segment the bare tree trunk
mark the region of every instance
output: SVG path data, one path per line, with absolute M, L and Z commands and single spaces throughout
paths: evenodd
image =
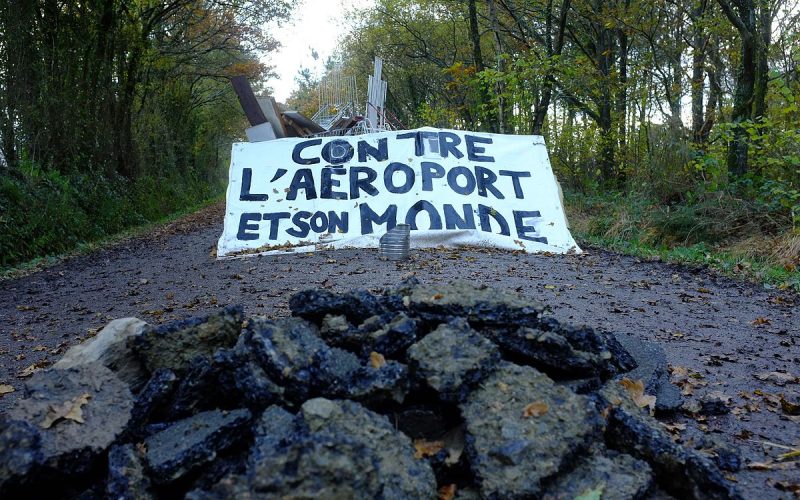
M 692 131 L 693 143 L 702 144 L 708 138 L 703 133 L 705 123 L 703 109 L 706 56 L 706 49 L 708 38 L 704 31 L 701 21 L 703 19 L 707 3 L 703 0 L 692 11 L 693 34 L 691 91 Z
M 484 71 L 484 66 L 481 49 L 479 26 L 477 17 L 476 0 L 468 0 L 468 7 L 470 30 L 470 37 L 472 45 L 473 61 L 477 72 Z
M 502 56 L 503 52 L 502 40 L 500 34 L 495 2 L 494 0 L 487 0 L 489 13 L 495 48 L 496 56 L 496 69 L 502 75 L 505 69 L 504 61 Z M 506 116 L 506 103 L 504 95 L 505 87 L 502 82 L 498 82 L 496 88 L 498 103 L 497 117 L 498 115 L 497 130 L 500 133 L 506 133 L 506 124 L 505 120 Z
M 532 132 L 535 136 L 540 134 L 545 120 L 550 102 L 555 81 L 553 74 L 555 69 L 550 68 L 544 80 L 541 99 L 537 102 L 535 108 Z M 558 30 L 556 34 L 556 39 L 554 44 L 549 40 L 548 54 L 551 58 L 555 56 L 560 56 L 562 52 L 568 14 L 572 0 L 563 0 L 559 16 Z M 552 17 L 552 2 L 548 2 L 548 19 Z
M 770 42 L 772 15 L 771 2 L 767 0 L 737 0 L 733 5 L 727 0 L 717 0 L 724 13 L 739 33 L 741 47 L 739 67 L 737 71 L 731 120 L 734 124 L 732 140 L 728 144 L 727 162 L 729 174 L 735 177 L 744 176 L 748 171 L 748 162 L 749 138 L 745 122 L 762 117 L 766 107 L 765 99 L 768 73 L 767 59 Z
M 627 160 L 627 129 L 626 125 L 627 113 L 628 53 L 628 36 L 624 29 L 617 29 L 617 36 L 619 47 L 619 67 L 618 71 L 619 79 L 617 95 L 616 111 L 618 123 L 618 139 L 619 147 L 618 151 L 619 161 L 619 181 L 621 184 L 625 183 L 627 174 L 626 166 Z M 630 0 L 625 0 L 624 5 L 626 14 L 630 5 Z

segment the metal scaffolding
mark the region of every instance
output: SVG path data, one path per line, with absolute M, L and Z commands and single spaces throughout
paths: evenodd
M 320 108 L 311 119 L 326 130 L 314 135 L 318 136 L 341 135 L 353 135 L 391 130 L 402 128 L 397 119 L 384 107 L 387 93 L 387 82 L 381 79 L 382 67 L 382 60 L 376 56 L 374 64 L 374 74 L 368 77 L 367 99 L 363 115 L 359 113 L 362 109 L 359 102 L 355 76 L 345 77 L 338 69 L 331 72 L 321 81 L 318 90 Z
M 311 119 L 327 130 L 342 119 L 356 117 L 360 107 L 358 101 L 356 79 L 353 75 L 349 77 L 343 75 L 338 69 L 331 72 L 321 81 L 318 89 L 319 109 Z

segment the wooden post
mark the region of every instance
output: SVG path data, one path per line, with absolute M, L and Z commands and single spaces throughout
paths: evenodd
M 250 85 L 246 77 L 242 76 L 236 76 L 230 79 L 242 107 L 251 126 L 256 126 L 268 121 L 264 114 Z

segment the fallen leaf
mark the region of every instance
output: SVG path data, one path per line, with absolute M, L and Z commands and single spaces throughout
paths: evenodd
M 787 383 L 792 384 L 798 382 L 798 377 L 788 373 L 785 373 L 773 371 L 771 372 L 763 372 L 755 374 L 754 375 L 755 378 L 762 381 L 768 381 L 780 386 L 786 385 Z
M 415 459 L 421 459 L 426 457 L 435 455 L 444 448 L 444 442 L 441 440 L 429 441 L 422 439 L 414 440 L 415 454 Z
M 452 483 L 454 484 L 444 485 L 438 489 L 438 496 L 439 500 L 451 500 L 455 497 L 456 489 L 456 484 Z
M 785 398 L 782 394 L 780 397 L 780 404 L 782 409 L 786 414 L 791 415 L 800 415 L 800 402 L 794 401 L 790 401 Z
M 79 423 L 84 423 L 82 406 L 88 403 L 91 397 L 89 393 L 85 393 L 58 405 L 51 405 L 45 418 L 40 424 L 41 428 L 48 429 L 56 422 L 62 419 L 69 420 Z
M 624 378 L 619 382 L 626 390 L 633 401 L 639 408 L 649 407 L 650 415 L 654 414 L 655 409 L 656 397 L 651 395 L 645 395 L 643 381 L 639 380 L 634 381 L 628 378 Z
M 13 386 L 6 384 L 0 384 L 0 396 L 14 392 L 15 390 Z
M 32 364 L 25 368 L 17 374 L 17 378 L 25 378 L 30 376 L 34 373 L 40 370 L 43 366 L 41 362 Z
M 430 298 L 433 300 L 439 300 L 443 298 L 443 294 L 439 293 L 437 293 Z
M 370 353 L 370 364 L 373 368 L 378 369 L 386 365 L 385 357 L 381 354 L 374 351 Z
M 763 317 L 758 317 L 750 323 L 755 326 L 761 326 L 770 325 L 771 321 L 767 318 Z
M 541 401 L 536 401 L 525 406 L 523 413 L 523 418 L 538 417 L 548 413 L 549 407 L 545 402 Z
M 774 484 L 775 488 L 781 491 L 791 492 L 797 495 L 800 494 L 800 483 L 792 483 L 788 481 L 779 481 Z
M 686 424 L 676 423 L 672 424 L 664 423 L 662 421 L 661 425 L 667 430 L 672 433 L 677 434 L 678 434 L 686 429 Z
M 690 372 L 686 367 L 678 366 L 670 366 L 669 370 L 671 374 L 670 381 L 673 384 L 680 387 L 684 396 L 688 396 L 692 395 L 697 387 L 701 387 L 707 385 L 705 381 L 701 380 L 702 376 L 697 376 L 697 372 Z

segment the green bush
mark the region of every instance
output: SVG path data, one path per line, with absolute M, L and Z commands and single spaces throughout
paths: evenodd
M 119 177 L 108 177 L 78 173 L 66 175 L 53 170 L 44 171 L 27 161 L 20 170 L 0 175 L 0 268 L 7 268 L 38 257 L 69 252 L 82 243 L 95 241 L 135 226 L 154 221 L 209 199 L 222 192 L 223 186 L 219 181 L 211 183 L 192 175 L 161 177 L 145 176 L 132 181 Z

